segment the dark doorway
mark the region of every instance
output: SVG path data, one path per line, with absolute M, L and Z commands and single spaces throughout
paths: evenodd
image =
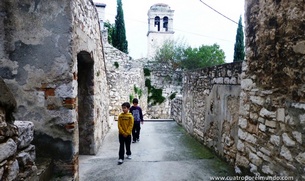
M 94 64 L 93 60 L 88 52 L 82 51 L 77 55 L 78 69 L 77 79 L 78 81 L 78 115 L 79 137 L 79 154 L 88 155 L 94 154 L 94 115 Z

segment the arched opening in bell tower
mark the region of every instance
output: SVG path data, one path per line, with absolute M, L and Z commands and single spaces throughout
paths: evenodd
M 163 19 L 163 28 L 166 30 L 164 31 L 168 31 L 168 17 L 165 16 Z
M 155 18 L 155 24 L 154 22 L 155 28 L 157 25 L 157 31 L 160 31 L 160 18 L 161 17 L 157 16 Z

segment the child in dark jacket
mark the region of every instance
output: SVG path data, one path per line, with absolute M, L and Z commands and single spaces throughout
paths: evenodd
M 133 100 L 133 105 L 130 109 L 130 113 L 132 114 L 134 119 L 134 123 L 132 131 L 132 139 L 133 139 L 132 143 L 135 143 L 140 140 L 140 130 L 141 128 L 140 123 L 144 124 L 143 123 L 143 115 L 142 110 L 140 106 L 138 106 L 138 100 L 139 99 L 135 98 Z

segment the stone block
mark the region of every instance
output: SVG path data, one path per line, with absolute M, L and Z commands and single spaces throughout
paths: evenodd
M 263 165 L 262 168 L 262 172 L 268 175 L 273 175 L 274 173 L 272 169 L 267 165 Z
M 263 108 L 259 111 L 261 112 L 259 113 L 261 117 L 270 118 L 276 118 L 276 113 L 271 111 L 266 110 L 268 109 Z
M 259 124 L 259 130 L 262 130 L 260 131 L 265 132 L 266 130 L 266 126 L 263 124 Z
M 283 146 L 281 148 L 280 155 L 285 158 L 285 159 L 289 161 L 293 161 L 292 155 L 290 151 L 287 147 Z
M 19 171 L 19 165 L 17 160 L 15 160 L 13 161 L 8 163 L 8 174 L 6 179 L 12 181 L 10 180 L 15 180 L 17 178 Z
M 236 157 L 236 165 L 238 166 L 242 166 L 246 168 L 248 168 L 250 162 L 249 161 L 246 157 L 243 156 L 238 153 Z
M 279 121 L 284 122 L 285 120 L 285 109 L 283 108 L 279 108 L 277 109 L 276 120 Z
M 245 147 L 244 143 L 240 140 L 238 140 L 237 145 L 237 150 L 242 151 L 240 152 L 244 152 L 244 147 Z
M 265 154 L 269 156 L 271 156 L 271 151 L 270 151 L 267 149 L 263 147 L 259 149 L 261 150 L 260 151 Z
M 296 156 L 295 160 L 296 159 L 300 164 L 305 165 L 305 152 L 301 153 L 300 153 Z
M 246 129 L 248 133 L 255 134 L 258 132 L 258 125 L 256 124 L 248 124 L 248 125 L 247 129 Z
M 266 120 L 265 123 L 265 125 L 272 128 L 276 128 L 276 123 L 277 122 L 273 121 Z
M 302 133 L 301 133 L 297 131 L 293 131 L 292 134 L 295 139 L 296 139 L 298 143 L 302 144 Z
M 232 77 L 229 82 L 231 84 L 238 84 L 238 82 L 237 78 L 233 77 Z
M 13 141 L 14 140 L 10 138 L 4 143 L 0 144 L 0 162 L 4 161 L 5 160 L 9 157 L 15 154 L 17 150 L 17 144 Z
M 271 143 L 277 146 L 281 145 L 280 144 L 280 136 L 275 135 L 271 135 L 270 140 Z
M 257 156 L 258 156 L 264 160 L 264 161 L 271 162 L 271 158 L 265 155 L 261 152 L 257 152 Z
M 293 51 L 296 53 L 305 54 L 305 41 L 300 41 L 296 43 L 293 47 Z
M 251 152 L 249 154 L 249 159 L 251 162 L 252 163 L 257 166 L 260 166 L 262 163 L 262 159 L 261 159 L 255 154 Z
M 247 136 L 245 140 L 250 143 L 251 143 L 255 144 L 257 140 L 252 134 L 247 134 Z
M 258 173 L 257 170 L 257 166 L 253 164 L 250 163 L 249 165 L 250 167 L 250 172 L 255 174 Z
M 240 118 L 238 124 L 241 128 L 245 129 L 247 126 L 247 120 L 243 118 Z
M 290 147 L 292 147 L 296 145 L 295 141 L 294 141 L 289 137 L 287 133 L 283 133 L 282 136 L 283 141 L 285 145 L 285 146 Z
M 250 96 L 250 98 L 251 102 L 255 104 L 263 106 L 261 105 L 263 105 L 265 101 L 262 97 L 256 96 Z
M 254 86 L 255 88 L 255 85 L 252 80 L 253 79 L 242 79 L 241 82 L 241 87 L 243 90 L 247 90 L 250 91 Z
M 19 133 L 18 141 L 18 149 L 22 149 L 30 145 L 34 138 L 34 124 L 32 122 L 28 121 L 15 121 L 14 123 L 18 128 L 18 135 Z
M 66 98 L 76 97 L 77 95 L 77 89 L 78 85 L 77 81 L 74 80 L 68 84 L 64 84 L 56 88 L 55 92 L 55 96 L 59 97 Z
M 226 77 L 224 79 L 224 84 L 230 84 L 230 78 Z
M 247 138 L 247 134 L 249 133 L 242 131 L 244 130 L 240 129 L 238 131 L 238 136 L 241 140 L 245 140 Z

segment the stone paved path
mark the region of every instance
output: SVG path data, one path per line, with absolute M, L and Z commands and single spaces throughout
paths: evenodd
M 122 165 L 117 165 L 119 143 L 117 133 L 117 122 L 114 123 L 111 129 L 105 138 L 102 146 L 98 154 L 94 156 L 90 156 L 80 155 L 80 181 L 200 181 L 209 181 L 211 176 L 233 176 L 233 168 L 215 156 L 185 132 L 175 121 L 158 122 L 146 122 L 142 125 L 140 141 L 131 145 L 132 159 L 130 160 L 125 159 Z

